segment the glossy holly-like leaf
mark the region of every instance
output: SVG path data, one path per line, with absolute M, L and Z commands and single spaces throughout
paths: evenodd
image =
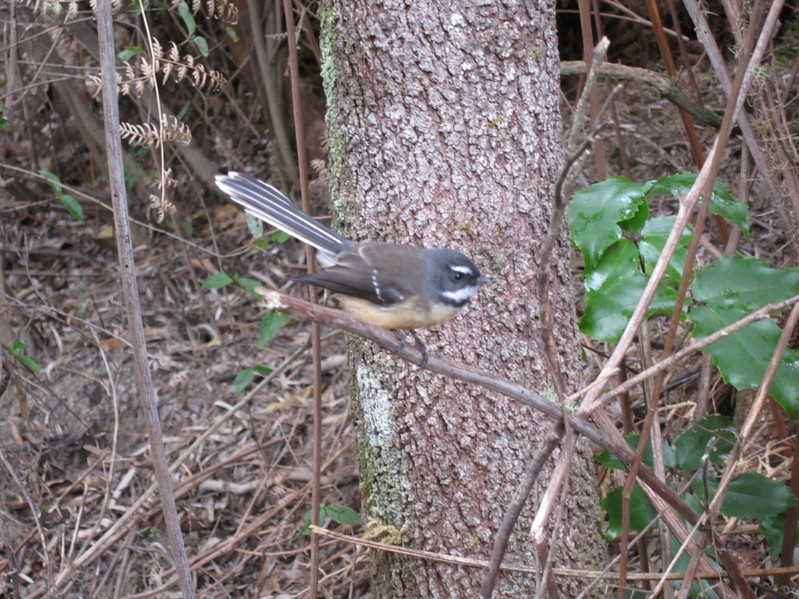
M 700 468 L 706 453 L 711 463 L 716 464 L 731 451 L 736 434 L 733 422 L 730 418 L 720 415 L 711 415 L 691 425 L 675 439 L 674 444 L 676 459 L 676 465 L 683 470 L 696 470 Z
M 722 182 L 716 181 L 711 199 L 710 213 L 721 216 L 732 222 L 741 229 L 745 236 L 749 237 L 748 208 L 745 204 L 734 199 Z M 670 193 L 676 198 L 687 193 L 696 180 L 698 173 L 687 172 L 669 176 L 652 182 L 650 195 L 665 193 Z
M 722 259 L 717 263 L 703 269 L 697 276 L 692 289 L 692 294 L 695 300 L 709 305 L 726 306 L 738 306 L 751 310 L 757 309 L 767 304 L 782 301 L 799 293 L 799 268 L 773 268 L 758 260 L 734 255 Z
M 603 451 L 595 458 L 597 462 L 609 468 L 620 470 L 626 470 L 625 466 L 618 458 L 607 451 Z M 665 468 L 672 468 L 675 464 L 675 454 L 668 442 L 664 440 L 662 443 L 662 451 Z M 640 434 L 632 434 L 625 435 L 625 439 L 632 449 L 636 452 L 640 439 Z M 650 444 L 648 445 L 643 454 L 643 462 L 647 467 L 652 468 L 653 464 L 653 456 Z
M 657 517 L 657 513 L 638 485 L 634 485 L 630 498 L 630 530 L 638 531 L 642 530 Z M 608 534 L 611 539 L 616 539 L 622 532 L 622 499 L 623 487 L 619 486 L 608 494 L 602 502 L 602 506 L 608 514 Z
M 639 269 L 639 252 L 631 241 L 620 240 L 606 251 L 594 270 L 587 277 L 585 283 L 587 290 L 585 310 L 580 320 L 580 328 L 582 332 L 599 341 L 615 343 L 623 332 L 641 296 L 648 279 Z M 676 293 L 674 289 L 661 286 L 647 311 L 648 315 L 659 313 L 670 314 L 673 310 Z
M 757 389 L 760 385 L 782 331 L 773 320 L 760 320 L 704 348 L 703 352 L 710 354 L 724 381 L 732 385 L 737 389 Z M 799 353 L 795 350 L 789 349 L 785 352 L 770 389 L 771 394 L 791 418 L 795 419 L 799 413 Z M 701 339 L 746 316 L 751 311 L 737 306 L 698 306 L 691 311 L 690 316 L 694 323 L 696 336 Z
M 769 545 L 772 555 L 777 555 L 781 549 L 784 526 L 784 515 L 789 508 L 799 506 L 799 501 L 791 492 L 787 485 L 753 472 L 749 472 L 740 475 L 731 482 L 725 495 L 720 510 L 724 515 L 757 522 Z M 718 477 L 712 476 L 705 480 L 696 479 L 692 485 L 694 492 L 701 497 L 703 502 L 707 503 L 715 496 L 718 486 Z
M 645 273 L 651 273 L 662 251 L 668 237 L 674 225 L 676 218 L 672 216 L 663 216 L 654 218 L 648 221 L 641 232 L 641 238 L 638 245 L 641 256 L 644 261 Z M 682 233 L 679 244 L 670 262 L 664 277 L 676 285 L 682 277 L 685 267 L 687 252 L 685 248 L 691 239 L 691 231 L 686 229 Z
M 740 475 L 731 482 L 721 507 L 721 512 L 726 515 L 751 520 L 759 521 L 766 516 L 775 516 L 786 512 L 787 508 L 799 506 L 799 502 L 786 485 L 754 472 L 749 472 Z
M 635 218 L 645 200 L 646 186 L 629 180 L 623 177 L 610 177 L 604 181 L 595 184 L 574 194 L 569 204 L 569 225 L 573 241 L 583 254 L 587 272 L 591 272 L 605 250 L 622 238 L 622 230 L 618 223 Z

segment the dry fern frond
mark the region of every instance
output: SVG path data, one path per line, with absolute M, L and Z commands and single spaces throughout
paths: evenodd
M 200 89 L 210 89 L 210 91 L 217 91 L 226 84 L 226 79 L 220 72 L 208 69 L 202 63 L 197 63 L 195 58 L 189 54 L 181 56 L 178 47 L 174 42 L 170 42 L 170 48 L 166 56 L 158 58 L 158 71 L 164 74 L 164 83 L 171 74 L 177 82 L 184 79 L 190 72 L 195 86 Z
M 121 131 L 120 135 L 123 140 L 127 140 L 130 144 L 144 147 L 157 146 L 163 142 L 172 142 L 184 145 L 190 143 L 192 137 L 189 127 L 173 116 L 162 115 L 160 128 L 149 122 L 138 125 L 122 122 L 120 126 Z
M 226 78 L 219 72 L 207 68 L 190 55 L 181 56 L 178 47 L 174 42 L 170 42 L 170 49 L 165 56 L 163 48 L 157 40 L 152 39 L 152 60 L 139 55 L 136 63 L 125 62 L 123 66 L 124 78 L 117 72 L 117 83 L 120 94 L 141 96 L 150 82 L 154 81 L 157 74 L 163 73 L 162 86 L 166 83 L 171 75 L 177 83 L 189 76 L 197 89 L 207 89 L 212 92 L 221 89 L 227 82 Z M 99 75 L 88 75 L 88 82 L 94 96 L 99 92 L 94 89 L 100 81 Z
M 139 125 L 133 125 L 129 123 L 123 122 L 120 123 L 121 137 L 124 140 L 128 140 L 131 145 L 135 145 L 147 147 L 159 144 L 161 140 L 158 127 L 152 123 L 146 123 Z
M 172 169 L 168 168 L 159 178 L 153 180 L 150 184 L 151 187 L 159 189 L 164 188 L 177 188 L 178 180 L 172 177 Z
M 123 8 L 124 4 L 124 0 L 112 0 L 112 6 L 115 11 L 119 11 Z M 97 0 L 89 0 L 90 7 L 92 12 L 96 15 L 97 5 Z
M 149 197 L 150 207 L 157 212 L 156 222 L 160 224 L 164 219 L 166 211 L 173 215 L 176 211 L 176 208 L 174 204 L 163 196 L 163 198 L 152 193 Z
M 233 25 L 237 24 L 239 19 L 239 14 L 237 6 L 233 4 L 230 0 L 206 0 L 206 10 L 207 14 L 212 16 L 221 21 L 228 24 Z
M 205 0 L 205 12 L 207 18 L 215 18 L 225 23 L 233 25 L 238 23 L 239 15 L 238 8 L 233 4 L 231 0 Z M 192 0 L 190 11 L 195 15 L 199 13 L 203 6 L 203 0 Z M 172 0 L 170 6 L 170 10 L 176 10 L 182 0 Z
M 78 4 L 76 0 L 72 0 L 68 2 L 67 13 L 65 19 L 66 21 L 70 21 L 75 19 L 78 13 Z
M 183 145 L 188 145 L 191 141 L 192 137 L 190 129 L 186 124 L 181 122 L 175 116 L 162 115 L 161 130 L 161 140 L 164 142 L 174 142 Z
M 151 51 L 153 56 L 153 60 L 158 61 L 162 60 L 163 56 L 163 50 L 161 45 L 157 38 L 152 37 L 150 38 L 151 44 Z
M 89 74 L 86 78 L 85 83 L 86 87 L 92 98 L 96 98 L 100 93 L 102 84 L 102 80 L 100 76 L 96 74 Z

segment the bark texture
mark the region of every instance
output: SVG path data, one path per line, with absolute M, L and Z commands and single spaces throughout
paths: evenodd
M 328 0 L 322 4 L 324 65 L 331 163 L 329 174 L 334 205 L 346 232 L 355 238 L 457 248 L 471 256 L 491 281 L 455 321 L 422 334 L 430 350 L 503 375 L 543 392 L 552 386 L 534 335 L 540 300 L 534 297 L 540 247 L 547 232 L 554 182 L 561 166 L 558 61 L 554 22 L 554 2 L 473 1 Z M 523 407 L 471 387 L 425 374 L 367 346 L 358 346 L 353 361 L 353 389 L 359 436 L 366 517 L 375 531 L 388 531 L 393 542 L 413 547 L 483 559 L 488 556 L 496 528 L 539 439 L 552 424 Z M 482 571 L 386 555 L 375 558 L 374 597 L 475 597 Z M 558 564 L 591 568 L 602 556 L 591 461 L 586 456 L 574 462 L 561 525 L 553 534 Z M 580 378 L 574 308 L 569 288 L 568 241 L 562 235 L 553 264 L 551 299 L 556 311 L 560 366 L 564 379 L 577 386 Z M 540 495 L 549 477 L 543 476 L 514 533 L 507 561 L 534 565 L 528 531 Z M 531 597 L 536 584 L 532 577 L 502 574 L 495 597 Z

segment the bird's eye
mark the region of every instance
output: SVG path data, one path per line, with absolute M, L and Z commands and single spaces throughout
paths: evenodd
M 464 275 L 463 274 L 463 273 L 457 271 L 453 271 L 452 275 L 453 279 L 453 280 L 458 281 L 462 279 Z

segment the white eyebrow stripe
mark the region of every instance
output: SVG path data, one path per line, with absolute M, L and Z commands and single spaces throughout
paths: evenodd
M 459 272 L 463 274 L 474 274 L 474 272 L 472 268 L 468 266 L 458 265 L 449 265 L 450 269 L 456 272 Z

